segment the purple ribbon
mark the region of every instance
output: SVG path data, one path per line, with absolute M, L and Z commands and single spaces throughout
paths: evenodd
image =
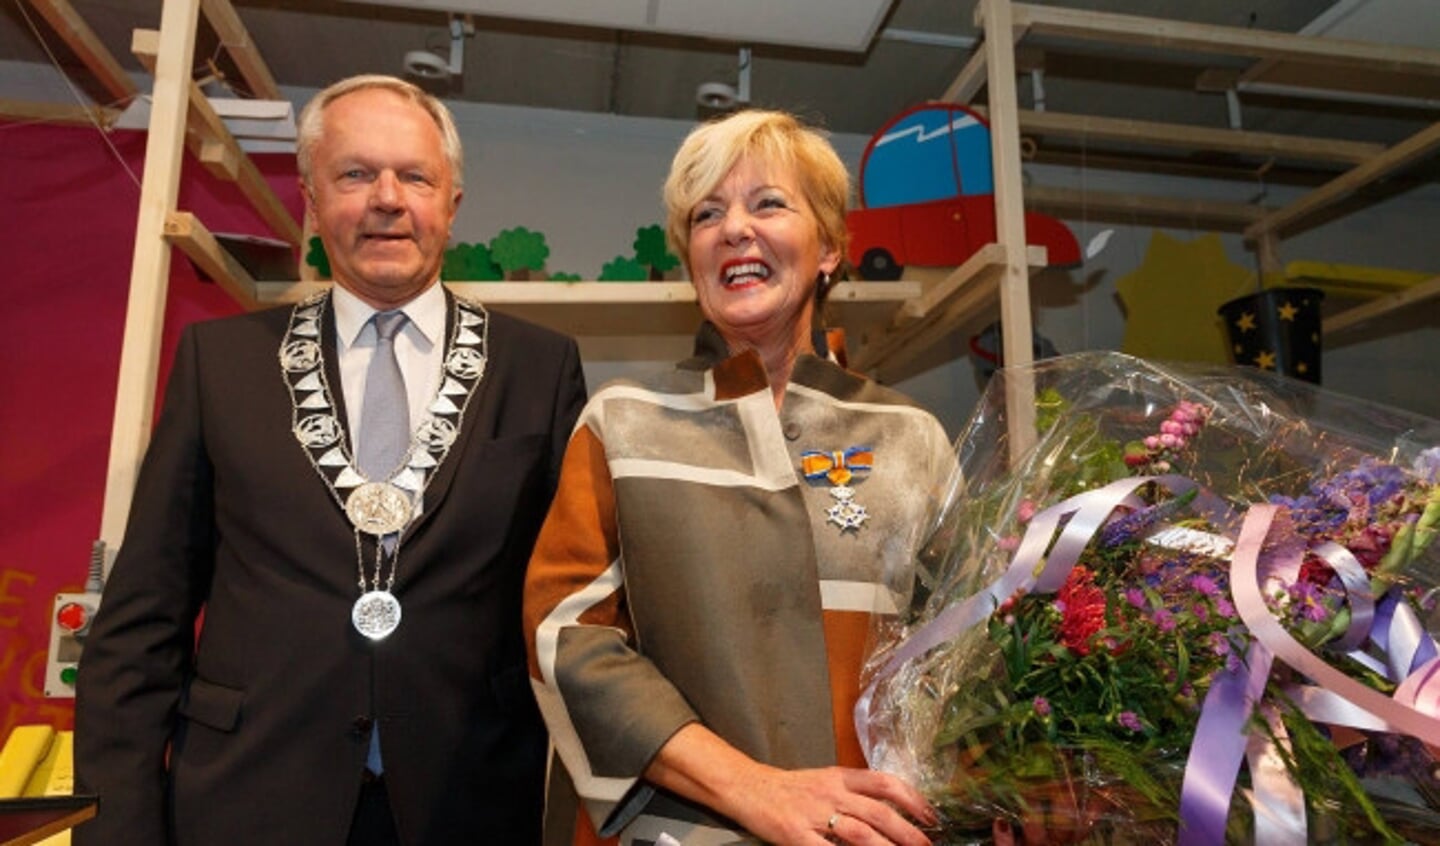
M 1261 699 L 1275 657 L 1317 682 L 1318 687 L 1293 689 L 1294 698 L 1311 718 L 1336 724 L 1403 732 L 1440 747 L 1440 649 L 1394 589 L 1376 604 L 1364 569 L 1349 551 L 1336 544 L 1321 544 L 1316 550 L 1336 571 L 1350 599 L 1351 622 L 1336 646 L 1371 661 L 1359 648 L 1367 638 L 1379 648 L 1401 686 L 1391 699 L 1337 671 L 1292 638 L 1265 605 L 1260 577 L 1296 580 L 1304 550 L 1295 542 L 1262 556 L 1262 548 L 1277 505 L 1251 505 L 1242 522 L 1232 558 L 1231 580 L 1236 609 L 1254 639 L 1244 663 L 1216 675 L 1203 706 L 1182 785 L 1179 843 L 1185 846 L 1223 842 L 1230 801 L 1241 762 L 1249 752 L 1259 843 L 1305 843 L 1304 802 L 1283 768 L 1274 766 L 1275 750 L 1245 731 L 1251 714 Z M 904 666 L 987 619 L 1001 603 L 1022 591 L 1051 592 L 1059 589 L 1092 538 L 1118 506 L 1144 507 L 1134 492 L 1145 483 L 1157 482 L 1178 496 L 1196 487 L 1195 482 L 1177 475 L 1126 478 L 1071 497 L 1034 515 L 1003 574 L 984 589 L 944 610 L 897 645 L 864 689 L 854 710 L 856 728 L 867 756 L 875 748 L 870 719 L 876 689 Z M 1194 505 L 1220 522 L 1231 513 L 1223 501 L 1202 489 Z M 1058 538 L 1054 534 L 1068 516 Z

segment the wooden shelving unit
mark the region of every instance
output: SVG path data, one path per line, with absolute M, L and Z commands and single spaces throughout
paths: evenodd
M 1163 225 L 1177 221 L 1245 234 L 1266 270 L 1279 270 L 1279 239 L 1366 185 L 1397 172 L 1440 148 L 1440 122 L 1392 146 L 1019 109 L 1016 87 L 1017 48 L 1031 50 L 1030 41 L 1048 36 L 1196 55 L 1253 58 L 1252 68 L 1204 73 L 1196 86 L 1225 88 L 1293 63 L 1317 72 L 1361 68 L 1430 79 L 1440 75 L 1440 51 L 1161 20 L 992 0 L 977 0 L 974 17 L 984 36 L 967 63 L 938 99 L 967 104 L 987 85 L 998 239 L 959 268 L 910 268 L 902 283 L 842 283 L 832 298 L 831 321 L 847 329 L 853 365 L 884 376 L 968 322 L 999 309 L 1007 364 L 1030 362 L 1029 276 L 1046 258 L 1027 248 L 1022 213 L 1026 205 L 1064 217 L 1082 210 L 1090 220 L 1112 215 L 1128 223 Z M 175 207 L 181 158 L 186 147 L 217 177 L 235 181 L 279 237 L 298 246 L 303 231 L 271 194 L 190 77 L 200 12 L 233 51 L 247 88 L 261 97 L 279 99 L 276 86 L 229 0 L 165 0 L 159 32 L 137 32 L 133 48 L 154 74 L 153 100 L 101 537 L 112 549 L 118 545 L 139 461 L 149 436 L 171 244 L 178 247 L 247 309 L 292 300 L 317 283 L 257 283 L 221 248 L 199 219 Z M 1082 137 L 1090 141 L 1309 160 L 1349 169 L 1284 208 L 1174 198 L 1099 194 L 1038 186 L 1022 189 L 1021 138 L 1025 136 Z M 698 317 L 689 283 L 454 283 L 497 309 L 511 311 L 582 337 L 689 335 Z M 136 92 L 66 0 L 33 0 L 90 70 L 122 101 Z M 1440 277 L 1329 319 L 1325 331 L 1337 331 L 1440 295 Z M 1033 392 L 1015 384 L 1007 396 L 1013 445 L 1024 447 L 1032 433 Z

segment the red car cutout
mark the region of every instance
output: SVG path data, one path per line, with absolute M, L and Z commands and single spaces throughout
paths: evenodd
M 860 174 L 860 207 L 846 216 L 851 238 L 849 261 L 868 280 L 898 280 L 906 265 L 957 266 L 996 238 L 989 126 L 985 119 L 962 105 L 928 104 L 903 111 L 873 135 L 862 159 Z M 1028 212 L 1024 215 L 1027 243 L 1047 248 L 1049 264 L 1056 267 L 1080 263 L 1079 244 L 1066 225 L 1047 215 Z

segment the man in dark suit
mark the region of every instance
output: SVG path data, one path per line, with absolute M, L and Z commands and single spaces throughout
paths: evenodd
M 462 192 L 462 153 L 448 109 L 415 87 L 391 77 L 357 77 L 320 92 L 300 117 L 299 162 L 309 221 L 324 243 L 337 285 L 295 306 L 191 326 L 180 343 L 167 397 L 140 475 L 128 528 L 81 662 L 76 709 L 76 791 L 100 794 L 100 815 L 74 832 L 78 846 L 538 843 L 546 740 L 528 685 L 520 616 L 523 571 L 552 494 L 566 441 L 585 398 L 584 382 L 574 341 L 456 298 L 438 284 L 442 256 Z M 397 428 L 393 455 L 373 457 Z

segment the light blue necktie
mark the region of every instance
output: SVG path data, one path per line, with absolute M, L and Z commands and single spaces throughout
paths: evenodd
M 356 459 L 361 473 L 370 481 L 388 480 L 398 470 L 407 453 L 411 437 L 407 391 L 394 347 L 394 338 L 408 319 L 402 311 L 376 312 L 372 319 L 377 335 L 376 347 L 367 372 L 358 437 L 359 443 Z M 367 755 L 366 768 L 378 775 L 383 772 L 377 719 L 373 726 Z M 393 554 L 393 545 L 386 549 Z
M 407 453 L 411 437 L 407 391 L 394 347 L 394 339 L 408 319 L 402 311 L 376 312 L 372 319 L 377 335 L 376 347 L 367 372 L 358 437 L 357 461 L 361 474 L 371 481 L 383 481 L 394 475 Z

